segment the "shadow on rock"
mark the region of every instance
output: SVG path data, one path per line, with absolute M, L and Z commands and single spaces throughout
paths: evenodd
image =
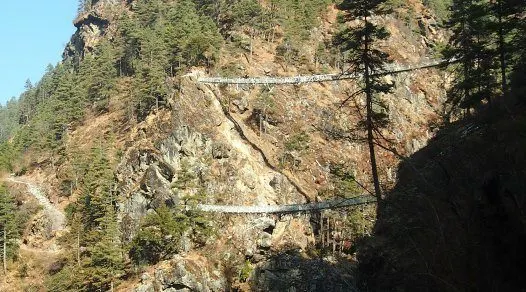
M 352 262 L 346 259 L 338 259 L 333 257 L 319 258 L 309 258 L 295 250 L 280 253 L 272 256 L 264 263 L 258 266 L 252 274 L 251 285 L 251 291 L 347 291 L 357 291 L 354 284 L 354 276 L 355 267 Z
M 514 120 L 507 116 L 493 117 L 475 117 L 450 126 L 440 132 L 427 146 L 402 163 L 399 172 L 399 183 L 378 208 L 378 216 L 373 235 L 359 251 L 359 270 L 368 291 L 526 291 L 526 134 L 526 118 L 515 116 Z

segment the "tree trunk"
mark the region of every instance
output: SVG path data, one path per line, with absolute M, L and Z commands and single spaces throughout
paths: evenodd
M 253 51 L 253 47 L 254 35 L 255 34 L 251 33 L 250 40 L 250 61 L 249 63 L 253 62 L 252 61 Z
M 5 276 L 7 273 L 7 262 L 6 264 L 7 256 L 7 234 L 6 236 L 7 231 L 4 224 L 3 233 L 3 271 Z
M 499 42 L 500 64 L 501 75 L 501 79 L 502 93 L 504 97 L 507 96 L 508 90 L 506 74 L 506 58 L 505 60 L 506 50 L 505 45 L 503 25 L 502 14 L 503 14 L 502 7 L 502 0 L 499 0 L 497 4 L 498 8 Z
M 80 268 L 81 263 L 80 260 L 80 226 L 79 229 L 77 232 L 77 255 L 76 253 L 77 259 L 77 264 Z
M 369 148 L 371 167 L 372 173 L 375 192 L 378 202 L 382 199 L 377 168 L 374 144 L 373 127 L 374 127 L 373 123 L 372 94 L 370 70 L 369 49 L 369 33 L 367 30 L 365 34 L 364 61 L 365 69 L 364 77 L 365 81 L 366 105 L 366 112 L 367 138 Z M 366 28 L 368 23 L 367 21 L 367 17 L 365 17 L 365 22 Z

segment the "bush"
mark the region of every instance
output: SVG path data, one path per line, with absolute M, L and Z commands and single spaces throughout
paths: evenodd
M 308 134 L 306 132 L 302 131 L 301 133 L 296 134 L 292 136 L 288 139 L 287 140 L 284 145 L 285 146 L 285 150 L 289 152 L 293 151 L 297 151 L 299 152 L 305 150 L 309 148 L 310 138 Z
M 128 253 L 133 262 L 137 265 L 154 264 L 170 256 L 179 252 L 181 238 L 188 233 L 192 240 L 199 245 L 203 245 L 210 236 L 212 236 L 214 231 L 210 223 L 209 218 L 203 215 L 203 213 L 192 208 L 185 210 L 182 208 L 171 209 L 167 206 L 163 205 L 145 217 L 142 224 L 139 232 L 129 245 L 128 249 Z M 189 206 L 196 205 L 193 200 L 196 196 L 184 198 Z
M 449 17 L 449 8 L 452 4 L 452 0 L 423 0 L 423 4 L 429 8 L 434 11 L 437 18 L 440 22 L 442 22 L 446 21 Z
M 155 264 L 169 255 L 177 253 L 180 239 L 185 230 L 188 228 L 184 223 L 177 220 L 171 210 L 167 206 L 162 206 L 153 213 L 147 215 L 144 219 L 139 232 L 129 245 L 129 256 L 136 265 Z

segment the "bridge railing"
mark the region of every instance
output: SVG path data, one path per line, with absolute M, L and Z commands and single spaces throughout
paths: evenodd
M 244 214 L 261 214 L 284 213 L 294 213 L 314 211 L 318 210 L 342 208 L 352 206 L 372 203 L 376 202 L 376 198 L 369 195 L 364 195 L 356 197 L 350 198 L 345 198 L 327 201 L 303 204 L 280 205 L 262 206 L 246 206 L 224 205 L 218 205 L 198 204 L 196 208 L 205 212 L 225 213 Z
M 324 82 L 328 82 L 349 79 L 356 79 L 361 77 L 361 74 L 357 73 L 347 73 L 341 74 L 338 73 L 334 74 L 325 74 L 284 77 L 274 77 L 270 76 L 254 77 L 248 77 L 244 78 L 240 77 L 229 78 L 225 77 L 199 77 L 197 81 L 201 83 L 218 84 L 242 84 L 265 85 L 275 84 L 279 85 Z M 435 67 L 444 64 L 456 62 L 456 60 L 444 60 L 432 60 L 423 62 L 416 66 L 403 66 L 395 64 L 387 64 L 382 72 L 376 73 L 379 75 L 385 75 L 421 69 Z

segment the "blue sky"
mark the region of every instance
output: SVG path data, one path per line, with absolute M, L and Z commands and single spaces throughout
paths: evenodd
M 32 0 L 28 1 L 3 1 L 0 10 L 0 103 L 3 104 L 13 96 L 17 97 L 23 92 L 25 81 L 29 78 L 33 84 L 40 79 L 48 64 L 55 64 L 60 61 L 64 47 L 76 29 L 72 24 L 77 8 L 78 0 L 54 0 L 50 1 Z

